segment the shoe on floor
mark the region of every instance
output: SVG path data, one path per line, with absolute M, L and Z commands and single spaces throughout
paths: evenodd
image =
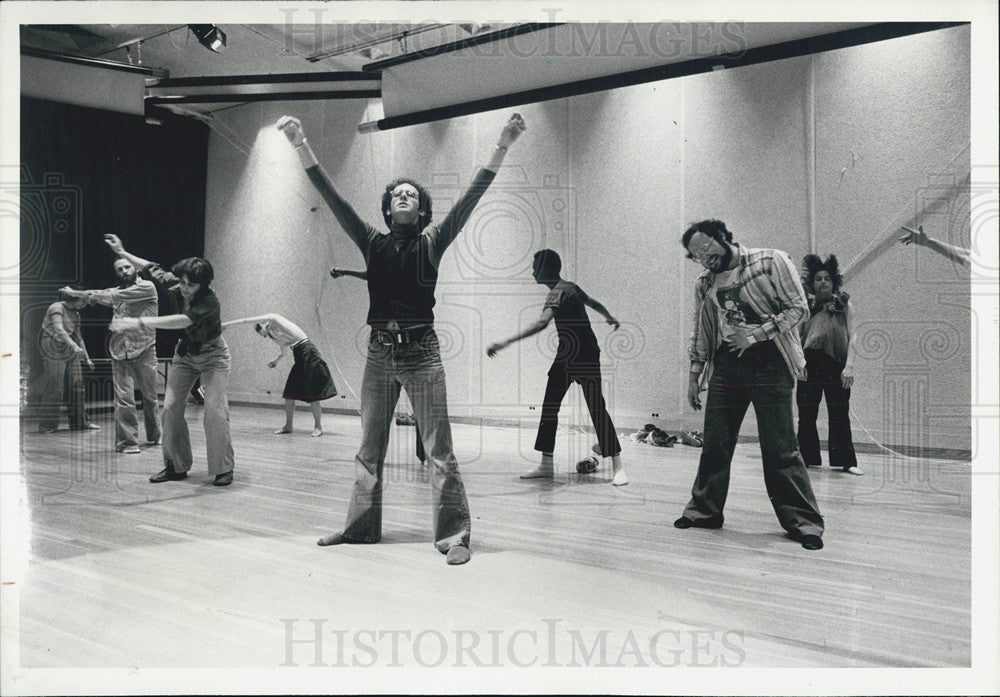
M 554 475 L 554 470 L 551 468 L 540 467 L 528 473 L 520 475 L 520 479 L 541 479 L 545 478 L 552 479 Z
M 614 475 L 612 482 L 612 486 L 623 486 L 628 484 L 629 480 L 626 473 L 624 469 L 619 469 Z
M 117 451 L 125 454 L 139 454 L 142 452 L 141 448 L 137 445 L 130 445 L 122 448 Z
M 160 440 L 159 438 L 153 441 L 146 440 L 142 445 L 146 447 L 150 447 L 157 446 L 161 444 L 161 438 Z
M 723 525 L 722 521 L 714 518 L 702 519 L 693 520 L 682 516 L 673 522 L 674 527 L 681 529 L 688 529 L 694 527 L 708 529 L 720 529 Z
M 598 458 L 591 456 L 579 461 L 576 465 L 576 472 L 580 474 L 589 474 L 594 472 L 598 469 L 599 463 Z
M 214 480 L 214 486 L 225 486 L 230 485 L 233 481 L 233 471 L 222 473 L 216 476 Z
M 101 430 L 101 427 L 99 425 L 92 423 L 86 423 L 82 428 L 82 430 Z
M 185 479 L 188 476 L 186 472 L 176 472 L 172 466 L 167 466 L 157 474 L 150 477 L 148 482 L 155 483 L 159 483 L 169 481 L 177 481 Z
M 859 467 L 855 466 L 851 467 L 848 467 L 843 470 L 846 473 L 857 476 L 861 476 L 865 474 Z
M 804 549 L 811 550 L 817 550 L 822 549 L 824 545 L 821 536 L 811 534 L 801 535 L 800 540 L 801 545 Z
M 471 554 L 467 547 L 459 545 L 455 545 L 448 550 L 446 560 L 448 565 L 459 565 L 467 563 L 470 560 Z

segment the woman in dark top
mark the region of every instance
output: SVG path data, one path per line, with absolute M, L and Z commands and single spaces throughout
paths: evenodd
M 854 381 L 853 364 L 855 355 L 854 312 L 847 293 L 840 290 L 842 281 L 836 256 L 830 255 L 824 263 L 816 254 L 804 257 L 805 278 L 803 284 L 808 294 L 811 316 L 800 326 L 806 363 L 807 380 L 798 382 L 796 394 L 799 414 L 798 435 L 799 449 L 806 466 L 817 467 L 822 465 L 817 428 L 818 411 L 822 396 L 826 395 L 829 427 L 828 441 L 829 464 L 853 475 L 862 475 L 863 471 L 858 467 L 852 437 L 849 410 L 850 391 Z
M 232 484 L 234 457 L 230 434 L 227 390 L 231 363 L 229 349 L 221 335 L 220 305 L 218 298 L 209 286 L 214 274 L 211 264 L 205 259 L 194 257 L 181 260 L 168 272 L 156 264 L 125 251 L 117 235 L 105 235 L 105 241 L 115 253 L 131 262 L 142 276 L 156 285 L 171 314 L 149 319 L 139 318 L 120 318 L 112 322 L 111 331 L 121 331 L 140 324 L 158 329 L 183 329 L 171 364 L 162 415 L 164 469 L 149 479 L 154 483 L 185 479 L 194 462 L 185 414 L 188 392 L 199 377 L 205 393 L 204 422 L 209 473 L 215 476 L 214 485 L 221 486 Z

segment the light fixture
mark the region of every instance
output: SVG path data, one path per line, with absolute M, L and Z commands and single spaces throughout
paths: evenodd
M 217 26 L 213 24 L 188 24 L 189 28 L 201 44 L 214 52 L 221 53 L 226 45 L 226 34 Z

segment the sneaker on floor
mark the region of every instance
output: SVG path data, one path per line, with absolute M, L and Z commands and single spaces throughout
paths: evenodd
M 150 447 L 157 446 L 161 444 L 161 439 L 157 439 L 152 441 L 147 440 L 141 444 L 146 447 Z
M 628 484 L 629 480 L 626 473 L 624 469 L 619 469 L 614 475 L 612 482 L 612 486 L 623 486 Z
M 122 448 L 117 451 L 125 454 L 139 454 L 142 452 L 141 448 L 137 445 L 130 445 Z
M 857 476 L 861 476 L 865 474 L 859 467 L 855 466 L 851 467 L 848 467 L 843 470 L 846 473 Z
M 233 481 L 233 471 L 222 473 L 216 476 L 213 482 L 214 486 L 225 486 L 230 485 Z

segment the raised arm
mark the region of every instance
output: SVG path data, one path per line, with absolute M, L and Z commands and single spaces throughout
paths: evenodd
M 545 329 L 554 317 L 555 311 L 550 307 L 546 307 L 538 320 L 525 329 L 505 340 L 491 344 L 487 349 L 487 356 L 492 357 L 499 351 L 511 344 L 534 335 Z
M 111 234 L 106 234 L 103 239 L 116 255 L 127 260 L 138 270 L 144 268 L 152 263 L 148 260 L 144 259 L 126 251 L 123 247 L 121 240 L 117 235 Z
M 615 330 L 619 329 L 620 325 L 619 321 L 612 316 L 605 306 L 595 299 L 589 296 L 584 300 L 584 304 L 593 309 L 604 317 L 607 323 L 612 326 Z
M 921 225 L 915 230 L 906 226 L 901 227 L 908 233 L 898 239 L 905 245 L 913 244 L 926 247 L 957 263 L 961 264 L 968 268 L 971 267 L 971 251 L 927 236 Z
M 432 240 L 432 258 L 436 265 L 442 254 L 455 238 L 469 219 L 473 210 L 482 196 L 491 184 L 509 148 L 527 128 L 520 114 L 515 113 L 510 118 L 501 131 L 497 144 L 488 161 L 478 172 L 467 189 L 445 217 L 437 229 L 436 238 Z
M 299 119 L 289 116 L 282 116 L 275 126 L 284 133 L 295 150 L 306 173 L 310 180 L 324 198 L 340 225 L 367 258 L 368 244 L 372 230 L 360 217 L 349 203 L 338 194 L 332 181 L 319 163 L 307 139 L 303 128 Z

